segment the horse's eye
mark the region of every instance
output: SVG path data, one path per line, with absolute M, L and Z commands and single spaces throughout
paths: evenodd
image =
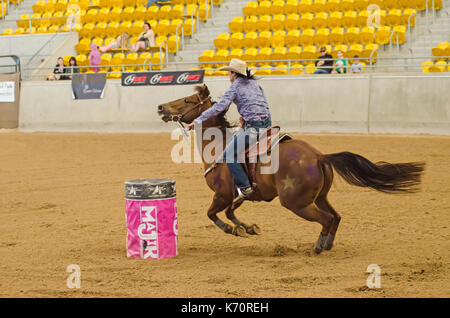
M 185 99 L 184 101 L 185 103 L 189 103 L 188 99 Z

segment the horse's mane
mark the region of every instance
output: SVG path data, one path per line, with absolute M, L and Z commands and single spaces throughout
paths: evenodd
M 228 109 L 223 112 L 217 116 L 220 125 L 225 128 L 233 128 L 238 126 L 238 124 L 229 122 L 226 117 L 226 116 Z M 210 94 L 208 87 L 205 85 L 199 85 L 195 86 L 195 88 L 196 92 L 205 98 L 211 95 Z M 217 102 L 213 101 L 210 103 L 213 105 Z

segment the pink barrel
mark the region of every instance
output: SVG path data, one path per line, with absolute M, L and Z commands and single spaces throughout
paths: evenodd
M 177 242 L 178 230 L 175 181 L 168 179 L 138 179 L 125 182 L 126 212 L 127 240 L 126 244 L 127 250 L 127 257 L 150 259 L 170 258 L 178 255 Z

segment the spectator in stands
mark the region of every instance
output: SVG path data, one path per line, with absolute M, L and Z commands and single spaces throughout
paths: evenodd
M 89 55 L 89 60 L 90 66 L 94 67 L 93 68 L 93 72 L 97 73 L 99 70 L 99 68 L 95 66 L 97 66 L 101 64 L 101 54 L 98 48 L 97 44 L 93 43 L 91 45 L 91 51 Z
M 359 56 L 355 55 L 353 59 L 353 62 L 350 69 L 352 73 L 362 73 L 363 71 L 363 67 L 359 60 Z
M 155 46 L 155 35 L 149 23 L 145 21 L 144 27 L 144 31 L 139 35 L 137 43 L 133 44 L 131 50 L 132 52 L 136 52 L 140 49 L 146 49 L 151 46 Z
M 107 45 L 100 47 L 99 51 L 100 50 L 103 54 L 104 53 L 112 49 L 117 49 L 122 48 L 120 49 L 125 49 L 129 47 L 129 34 L 125 32 L 122 33 L 122 34 L 118 36 L 116 40 L 112 42 Z
M 65 79 L 63 74 L 67 71 L 64 65 L 64 62 L 62 57 L 58 57 L 57 62 L 57 63 L 52 74 L 47 77 L 47 80 L 56 80 Z
M 72 56 L 69 60 L 69 65 L 65 68 L 67 68 L 67 73 L 70 75 L 67 75 L 67 79 L 72 79 L 72 75 L 75 74 L 80 73 L 80 69 L 78 67 L 76 60 L 76 58 Z
M 334 66 L 335 64 L 335 68 L 332 70 L 332 74 L 342 74 L 347 73 L 348 65 L 347 61 L 343 56 L 343 52 L 340 50 L 338 50 L 337 53 L 338 58 L 336 60 Z
M 322 47 L 320 48 L 320 52 L 321 56 L 318 59 L 315 64 L 317 68 L 314 74 L 327 74 L 331 73 L 333 64 L 333 59 L 331 55 L 327 53 L 326 48 L 327 47 Z

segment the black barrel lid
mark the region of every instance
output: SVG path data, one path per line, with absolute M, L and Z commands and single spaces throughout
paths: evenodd
M 156 199 L 171 198 L 176 196 L 176 188 L 174 180 L 167 179 L 149 178 L 144 179 L 140 179 L 130 180 L 125 182 L 125 195 L 126 199 L 137 200 L 147 200 Z

